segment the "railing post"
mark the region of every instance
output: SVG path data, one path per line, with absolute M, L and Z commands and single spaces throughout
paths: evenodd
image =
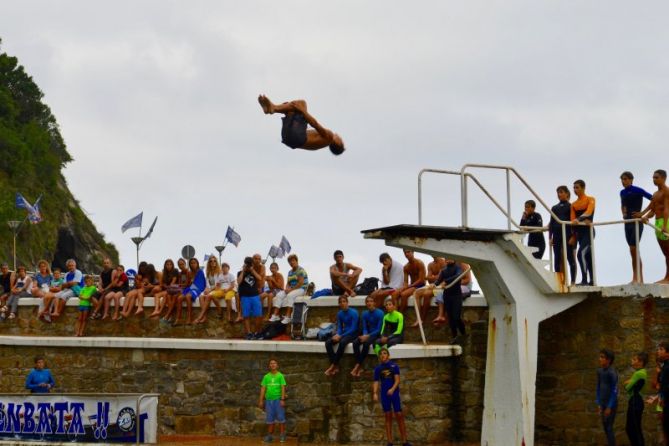
M 562 259 L 560 267 L 563 273 L 564 281 L 564 285 L 566 286 L 572 282 L 571 272 L 570 269 L 568 274 L 567 272 L 569 263 L 567 258 L 568 248 L 568 241 L 566 237 L 566 223 L 561 223 L 562 241 Z
M 468 224 L 467 208 L 467 183 L 466 176 L 463 171 L 461 175 L 461 204 L 462 226 L 464 228 L 466 228 Z
M 511 219 L 511 201 L 510 178 L 510 173 L 509 168 L 505 169 L 506 175 L 506 181 L 507 203 L 507 225 L 509 230 L 513 229 L 512 228 Z
M 422 225 L 422 177 L 423 171 L 422 169 L 419 173 L 418 178 L 418 225 Z
M 592 278 L 593 286 L 597 286 L 596 264 L 595 259 L 594 236 L 594 225 L 589 223 L 590 241 L 590 253 L 592 265 Z
M 637 282 L 641 283 L 641 268 L 640 249 L 640 245 L 639 222 L 638 218 L 635 222 L 635 239 L 636 243 L 635 252 L 636 256 L 635 260 L 636 270 L 636 276 Z

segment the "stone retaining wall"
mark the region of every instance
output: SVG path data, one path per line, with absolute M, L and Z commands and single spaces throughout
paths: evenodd
M 618 372 L 620 385 L 631 376 L 630 358 L 633 352 L 646 351 L 650 357 L 647 369 L 652 380 L 655 376 L 655 348 L 660 340 L 669 339 L 669 300 L 657 298 L 638 300 L 627 298 L 590 298 L 578 305 L 541 323 L 540 330 L 536 409 L 536 436 L 538 445 L 552 445 L 589 446 L 595 444 L 606 444 L 595 402 L 596 376 L 599 350 L 604 347 L 613 350 L 616 355 L 614 365 Z M 654 414 L 654 408 L 646 405 L 643 419 L 646 445 L 661 445 L 658 421 Z M 619 393 L 619 405 L 615 425 L 618 444 L 629 444 L 625 432 L 625 412 L 627 408 L 627 396 L 622 388 Z
M 265 429 L 263 412 L 256 407 L 260 381 L 267 368 L 269 352 L 220 352 L 172 349 L 164 350 L 103 348 L 95 349 L 57 347 L 46 350 L 41 347 L 1 346 L 0 351 L 0 392 L 15 392 L 23 388 L 25 377 L 36 354 L 46 354 L 60 392 L 156 392 L 161 394 L 159 402 L 159 434 L 203 434 L 260 436 Z M 301 441 L 345 443 L 382 441 L 384 421 L 379 405 L 371 400 L 371 372 L 356 380 L 347 373 L 353 366 L 352 356 L 347 354 L 342 362 L 342 373 L 330 379 L 322 374 L 328 363 L 324 354 L 279 353 L 270 355 L 279 360 L 288 383 L 287 418 L 287 432 Z M 411 438 L 418 444 L 443 444 L 445 440 L 458 439 L 477 441 L 480 429 L 483 374 L 476 369 L 484 362 L 471 353 L 466 357 L 411 359 L 397 359 L 402 371 L 401 392 Z M 469 351 L 484 355 L 486 339 L 481 330 L 485 324 L 472 324 L 473 332 L 468 341 Z M 371 356 L 366 365 L 370 368 L 376 363 Z

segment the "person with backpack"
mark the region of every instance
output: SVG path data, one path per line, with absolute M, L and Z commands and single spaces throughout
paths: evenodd
M 355 289 L 363 269 L 350 263 L 344 263 L 344 253 L 340 250 L 336 250 L 333 255 L 335 262 L 330 268 L 330 276 L 332 283 L 332 295 L 345 295 L 349 297 L 353 297 L 356 296 Z

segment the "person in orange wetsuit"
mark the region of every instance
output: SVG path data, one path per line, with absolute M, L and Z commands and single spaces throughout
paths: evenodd
M 585 194 L 585 181 L 578 179 L 573 184 L 573 189 L 577 199 L 571 204 L 571 219 L 573 227 L 572 235 L 569 242 L 571 245 L 578 244 L 578 248 L 577 257 L 582 275 L 582 279 L 579 285 L 594 285 L 594 280 L 593 276 L 592 241 L 590 231 L 590 226 L 593 220 L 595 209 L 595 198 Z

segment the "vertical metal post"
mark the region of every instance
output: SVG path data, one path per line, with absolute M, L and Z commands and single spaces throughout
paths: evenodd
M 596 265 L 595 259 L 594 240 L 594 227 L 591 223 L 589 226 L 590 240 L 590 253 L 592 265 L 592 276 L 591 278 L 594 286 L 598 285 L 597 284 Z
M 635 239 L 636 243 L 635 252 L 636 256 L 635 260 L 636 272 L 636 278 L 639 283 L 641 283 L 641 268 L 640 249 L 640 245 L 639 222 L 638 218 L 635 222 Z
M 13 271 L 17 272 L 16 271 L 16 241 L 17 235 L 16 231 L 13 231 Z
M 564 279 L 564 284 L 565 286 L 575 279 L 571 277 L 571 272 L 567 273 L 569 263 L 567 258 L 568 248 L 568 241 L 566 237 L 566 224 L 561 222 L 562 242 L 562 261 L 560 266 L 563 273 Z
M 513 229 L 512 228 L 511 217 L 511 201 L 510 178 L 510 173 L 509 168 L 505 169 L 506 175 L 506 183 L 507 205 L 507 225 L 509 230 Z
M 418 225 L 422 225 L 422 172 L 423 174 L 422 170 L 419 174 L 418 179 Z
M 461 184 L 461 202 L 462 228 L 466 228 L 468 224 L 467 207 L 467 181 L 466 174 L 462 173 L 460 178 Z

